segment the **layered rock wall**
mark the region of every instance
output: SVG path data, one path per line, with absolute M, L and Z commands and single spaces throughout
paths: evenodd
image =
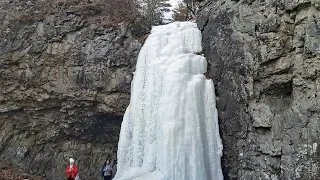
M 0 158 L 9 160 L 32 174 L 42 175 L 55 180 L 62 179 L 65 175 L 65 167 L 69 157 L 73 157 L 80 168 L 80 178 L 85 179 L 96 179 L 100 174 L 100 167 L 106 157 L 115 158 L 122 116 L 129 102 L 130 92 L 130 84 L 136 60 L 141 44 L 129 34 L 126 23 L 105 26 L 100 22 L 89 22 L 85 13 L 94 13 L 94 7 L 82 5 L 90 10 L 85 11 L 77 6 L 69 7 L 62 1 L 51 8 L 41 3 L 46 1 L 4 1 L 0 2 L 0 93 Z M 95 14 L 95 18 L 100 16 Z
M 99 15 L 102 9 L 92 5 L 98 0 L 71 2 L 80 4 L 71 7 L 68 0 L 49 1 L 25 0 L 2 0 L 0 6 L 0 158 L 8 160 L 34 174 L 47 176 L 50 180 L 64 178 L 64 168 L 70 155 L 75 158 L 80 167 L 80 175 L 82 179 L 95 179 L 99 174 L 100 165 L 106 156 L 114 157 L 123 113 L 129 101 L 130 82 L 141 43 L 132 37 L 126 24 L 119 24 L 108 17 Z M 221 134 L 224 145 L 223 168 L 226 179 L 238 179 L 291 180 L 295 179 L 310 180 L 320 177 L 319 163 L 320 159 L 319 142 L 320 95 L 318 90 L 320 86 L 320 13 L 318 0 L 203 0 L 198 22 L 203 35 L 204 55 L 209 62 L 207 76 L 215 82 Z
M 213 79 L 216 86 L 217 102 L 220 125 L 224 146 L 223 162 L 225 179 L 264 180 L 287 180 L 300 179 L 304 180 L 319 179 L 320 175 L 319 163 L 320 159 L 319 140 L 320 134 L 319 130 L 320 120 L 320 25 L 320 1 L 312 0 L 279 1 L 273 0 L 214 0 L 202 2 L 202 10 L 198 20 L 198 24 L 203 33 L 204 54 L 209 63 L 208 77 Z

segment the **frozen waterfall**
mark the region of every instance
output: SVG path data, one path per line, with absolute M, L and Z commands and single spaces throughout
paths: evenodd
M 223 180 L 220 160 L 222 153 L 222 145 L 219 132 L 213 82 L 203 75 L 207 68 L 207 62 L 205 58 L 194 53 L 202 51 L 201 42 L 201 33 L 194 22 L 175 22 L 170 24 L 154 27 L 141 50 L 138 59 L 131 89 L 131 100 L 123 119 L 118 147 L 118 170 L 115 180 Z

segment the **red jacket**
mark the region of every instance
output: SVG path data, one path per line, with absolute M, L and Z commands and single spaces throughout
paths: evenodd
M 66 174 L 67 178 L 72 177 L 70 178 L 75 178 L 78 172 L 78 169 L 76 165 L 74 163 L 72 167 L 70 170 L 70 165 L 67 166 L 66 170 Z

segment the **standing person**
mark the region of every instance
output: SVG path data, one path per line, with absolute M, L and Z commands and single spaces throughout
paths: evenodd
M 101 170 L 102 176 L 104 179 L 105 180 L 111 180 L 112 174 L 112 167 L 110 162 L 111 161 L 107 159 L 104 163 Z
M 72 158 L 69 159 L 69 164 L 66 168 L 66 175 L 68 179 L 69 180 L 74 180 L 76 176 L 78 173 L 78 169 L 74 162 L 74 159 Z

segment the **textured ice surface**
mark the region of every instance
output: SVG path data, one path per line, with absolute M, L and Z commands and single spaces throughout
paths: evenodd
M 117 180 L 215 180 L 223 180 L 220 162 L 222 151 L 222 145 L 218 130 L 217 113 L 215 101 L 214 86 L 211 80 L 207 80 L 203 74 L 207 68 L 206 59 L 202 56 L 193 54 L 201 51 L 201 33 L 194 22 L 175 22 L 167 25 L 154 27 L 140 52 L 137 63 L 135 75 L 133 79 L 130 104 L 126 111 L 122 124 L 118 149 L 118 171 L 116 176 Z

